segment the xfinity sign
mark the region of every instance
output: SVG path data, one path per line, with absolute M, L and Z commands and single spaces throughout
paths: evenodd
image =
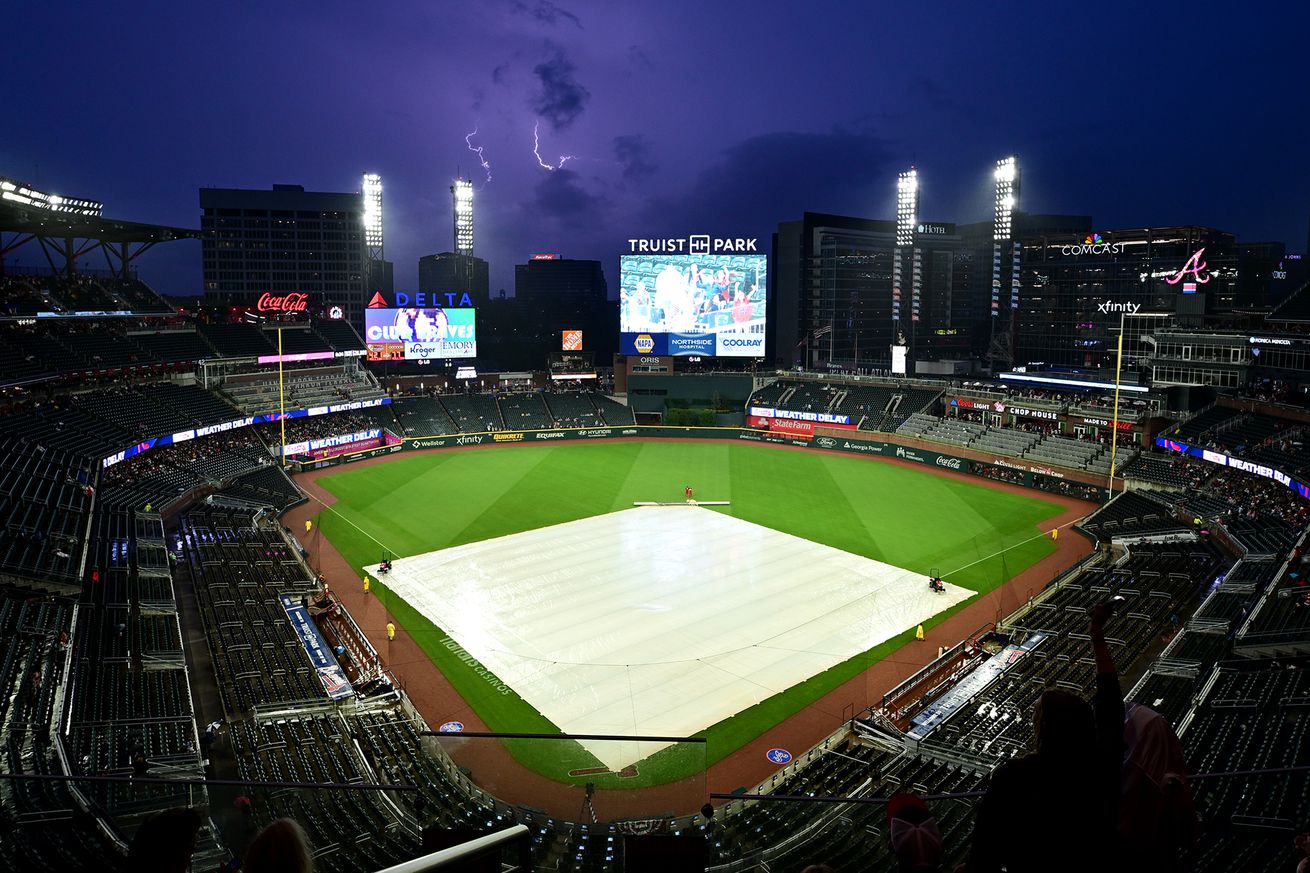
M 1125 303 L 1117 303 L 1109 301 L 1104 301 L 1098 305 L 1097 311 L 1102 314 L 1118 313 L 1135 314 L 1141 309 L 1141 304 L 1129 302 Z
M 637 239 L 628 239 L 631 254 L 673 254 L 752 253 L 758 251 L 756 238 L 716 238 L 705 235 L 691 235 L 686 238 Z

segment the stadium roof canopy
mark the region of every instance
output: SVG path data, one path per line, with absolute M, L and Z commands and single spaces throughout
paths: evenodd
M 77 260 L 99 248 L 114 275 L 127 278 L 131 262 L 158 243 L 184 239 L 200 239 L 201 231 L 106 218 L 97 215 L 53 210 L 36 205 L 27 205 L 0 199 L 0 259 L 32 241 L 38 243 L 52 270 L 69 275 L 75 273 Z
M 92 239 L 109 243 L 155 243 L 190 238 L 200 238 L 201 231 L 113 219 L 74 213 L 59 213 L 37 207 L 31 207 L 0 200 L 0 232 L 10 232 L 57 238 L 73 238 Z

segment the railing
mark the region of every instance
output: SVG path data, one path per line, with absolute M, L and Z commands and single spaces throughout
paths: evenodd
M 383 869 L 376 873 L 422 873 L 444 869 L 464 868 L 464 862 L 484 858 L 493 853 L 500 853 L 507 848 L 517 848 L 519 860 L 511 870 L 531 870 L 529 829 L 525 825 L 519 824 L 498 832 L 474 839 L 461 845 L 442 850 Z

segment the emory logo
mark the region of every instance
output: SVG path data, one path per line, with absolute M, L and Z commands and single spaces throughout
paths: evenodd
M 1098 312 L 1105 314 L 1118 312 L 1130 314 L 1134 314 L 1140 310 L 1142 304 L 1132 303 L 1117 303 L 1106 301 L 1099 304 L 1097 308 Z
M 375 292 L 369 303 L 367 304 L 367 308 L 391 308 L 380 292 Z
M 634 341 L 634 346 L 639 353 L 648 353 L 652 351 L 654 347 L 654 342 L 652 337 L 648 334 L 639 334 Z
M 835 448 L 837 443 L 835 439 L 828 437 L 821 437 L 815 440 L 815 444 L 824 448 Z

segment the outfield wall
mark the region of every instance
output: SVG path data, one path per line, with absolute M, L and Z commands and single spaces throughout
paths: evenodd
M 891 434 L 877 434 L 877 438 L 855 437 L 853 431 L 817 428 L 813 436 L 787 434 L 739 427 L 683 427 L 630 425 L 621 427 L 577 428 L 505 431 L 403 438 L 402 443 L 299 464 L 297 468 L 301 472 L 402 451 L 602 439 L 651 438 L 737 440 L 876 456 L 920 464 L 1081 499 L 1103 500 L 1109 497 L 1103 478 L 1084 470 L 1029 464 L 1025 459 L 1003 456 Z M 1122 487 L 1122 480 L 1115 480 L 1116 487 Z

